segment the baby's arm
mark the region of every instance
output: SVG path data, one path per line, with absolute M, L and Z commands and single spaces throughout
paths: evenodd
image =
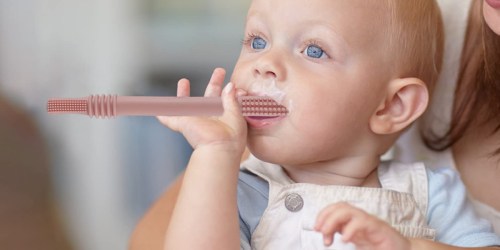
M 182 133 L 194 149 L 185 173 L 179 194 L 165 238 L 165 249 L 239 249 L 239 226 L 236 195 L 240 159 L 246 145 L 246 124 L 242 116 L 235 97 L 236 91 L 233 84 L 229 84 L 224 90 L 222 95 L 224 110 L 224 115 L 218 118 L 184 117 L 160 117 L 160 121 L 172 129 Z M 224 75 L 222 70 L 216 70 L 207 88 L 207 96 L 219 95 Z M 180 80 L 179 84 L 180 96 L 189 95 L 189 82 Z
M 437 250 L 468 249 L 500 249 L 494 247 L 464 248 L 447 245 L 440 243 L 422 239 L 407 239 L 385 222 L 357 208 L 346 203 L 338 203 L 329 206 L 322 210 L 318 216 L 316 221 L 315 230 L 323 234 L 325 245 L 331 245 L 333 241 L 333 235 L 337 232 L 342 234 L 342 241 L 354 243 L 357 249 L 392 250 L 433 249 Z

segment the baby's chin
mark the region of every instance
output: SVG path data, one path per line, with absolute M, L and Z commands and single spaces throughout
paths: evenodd
M 257 145 L 253 145 L 253 144 L 249 142 L 248 147 L 251 154 L 258 159 L 262 161 L 274 164 L 276 164 L 280 165 L 282 161 L 283 160 L 279 159 L 283 157 L 278 156 L 276 150 L 274 149 L 269 149 L 268 147 L 264 147 Z
M 276 147 L 271 149 L 264 147 L 255 147 L 258 149 L 255 149 L 250 146 L 249 147 L 250 153 L 256 158 L 264 162 L 278 165 L 283 166 L 288 165 L 292 165 L 294 164 L 291 160 L 296 157 L 296 154 L 294 158 L 294 156 L 290 155 L 290 152 L 285 151 Z

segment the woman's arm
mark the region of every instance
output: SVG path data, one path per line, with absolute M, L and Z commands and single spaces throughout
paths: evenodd
M 176 203 L 180 188 L 182 184 L 184 173 L 183 173 L 176 178 L 176 179 L 145 214 L 139 222 L 133 232 L 130 239 L 129 246 L 129 250 L 134 250 L 151 249 L 149 250 L 163 249 L 164 243 L 164 237 L 170 221 L 171 215 Z
M 437 242 L 421 239 L 412 239 L 410 240 L 411 244 L 411 250 L 427 250 L 425 249 L 434 250 L 496 250 L 500 249 L 500 247 L 487 247 L 467 248 L 459 247 L 448 245 L 447 245 Z

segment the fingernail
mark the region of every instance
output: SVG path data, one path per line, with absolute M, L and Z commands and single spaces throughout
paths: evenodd
M 322 241 L 324 241 L 324 245 L 326 246 L 330 246 L 332 244 L 331 239 L 327 238 L 323 238 L 325 239 Z
M 239 97 L 247 95 L 247 92 L 245 90 L 241 89 L 237 89 L 236 96 Z
M 224 91 L 225 94 L 229 94 L 233 89 L 234 88 L 234 84 L 231 82 L 230 82 L 225 86 Z

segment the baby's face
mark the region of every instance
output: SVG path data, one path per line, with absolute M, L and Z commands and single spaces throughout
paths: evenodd
M 254 95 L 279 96 L 279 101 L 289 109 L 289 115 L 283 118 L 269 119 L 248 119 L 249 129 L 249 146 L 255 155 L 270 162 L 285 164 L 304 164 L 321 160 L 329 160 L 334 157 L 360 154 L 359 149 L 369 132 L 368 120 L 372 116 L 386 91 L 385 85 L 391 78 L 390 69 L 386 66 L 389 52 L 384 46 L 385 42 L 383 33 L 384 27 L 378 0 L 253 0 L 247 16 L 246 35 L 240 56 L 234 70 L 231 81 L 241 88 Z

